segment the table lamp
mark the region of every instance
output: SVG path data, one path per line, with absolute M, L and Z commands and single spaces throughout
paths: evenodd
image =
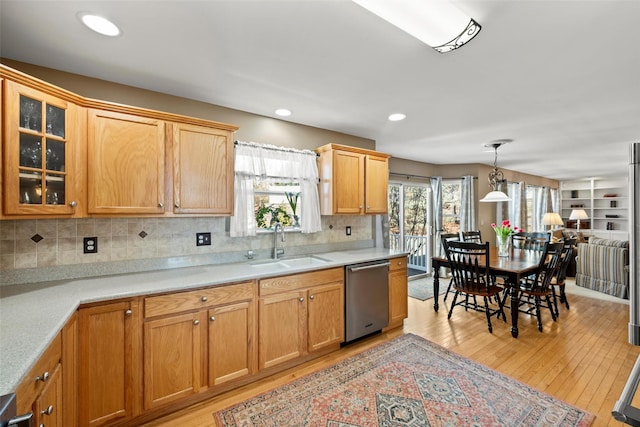
M 583 209 L 573 209 L 571 213 L 569 219 L 578 221 L 577 222 L 577 230 L 579 233 L 580 229 L 580 221 L 589 218 L 585 210 Z
M 549 225 L 550 227 L 550 234 L 553 230 L 554 226 L 560 226 L 564 225 L 562 219 L 558 213 L 554 212 L 547 212 L 549 213 L 545 213 L 542 219 L 542 225 Z

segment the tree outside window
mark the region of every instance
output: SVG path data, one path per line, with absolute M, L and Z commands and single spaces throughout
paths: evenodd
M 460 217 L 461 195 L 461 184 L 459 180 L 442 180 L 442 223 L 443 233 L 459 233 L 460 229 Z

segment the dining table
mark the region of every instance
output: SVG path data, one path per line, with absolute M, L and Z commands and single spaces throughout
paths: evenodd
M 489 272 L 493 275 L 504 278 L 505 284 L 509 288 L 511 319 L 511 333 L 514 338 L 518 338 L 518 317 L 520 300 L 519 283 L 524 278 L 534 273 L 538 267 L 542 253 L 541 251 L 521 249 L 511 247 L 507 256 L 498 256 L 498 247 L 489 247 Z M 437 312 L 439 308 L 439 275 L 441 267 L 448 267 L 449 263 L 445 255 L 432 257 L 434 297 L 434 310 Z M 484 262 L 481 261 L 478 265 L 483 266 Z

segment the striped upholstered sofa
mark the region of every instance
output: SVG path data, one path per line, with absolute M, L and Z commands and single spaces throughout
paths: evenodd
M 575 281 L 576 285 L 595 290 L 624 299 L 629 299 L 629 242 L 626 241 L 592 238 L 586 243 L 578 244 Z

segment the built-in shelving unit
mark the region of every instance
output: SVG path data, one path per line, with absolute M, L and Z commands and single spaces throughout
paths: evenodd
M 584 209 L 590 219 L 581 221 L 580 229 L 590 236 L 613 239 L 628 240 L 629 230 L 629 219 L 628 215 L 629 207 L 629 193 L 628 178 L 624 176 L 619 177 L 591 178 L 580 180 L 561 182 L 561 215 L 567 228 L 576 228 L 576 221 L 569 219 L 572 209 Z

